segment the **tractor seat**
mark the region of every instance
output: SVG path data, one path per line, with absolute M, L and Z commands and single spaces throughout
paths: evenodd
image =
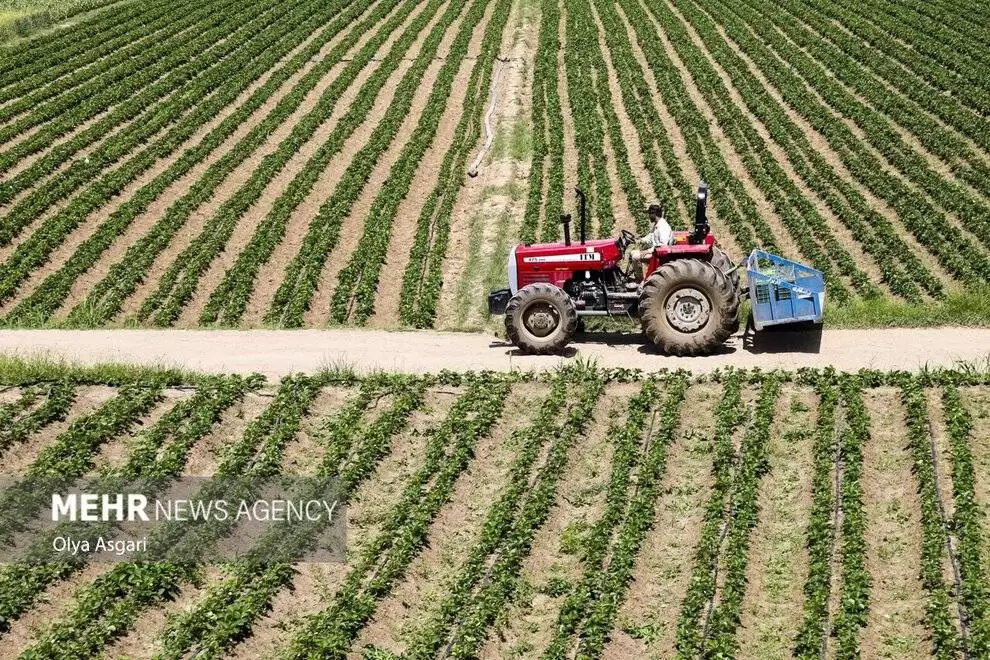
M 639 283 L 634 281 L 627 281 L 625 284 L 625 288 L 629 291 L 636 291 L 639 287 Z

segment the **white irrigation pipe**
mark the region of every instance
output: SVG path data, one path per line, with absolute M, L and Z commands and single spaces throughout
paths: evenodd
M 476 177 L 482 161 L 492 144 L 494 135 L 491 124 L 491 117 L 495 108 L 497 96 L 497 86 L 503 70 L 506 63 L 512 60 L 509 58 L 497 58 L 500 64 L 498 69 L 491 82 L 489 100 L 489 107 L 485 116 L 485 121 L 486 139 L 484 144 L 477 157 L 469 169 L 468 173 L 470 177 Z

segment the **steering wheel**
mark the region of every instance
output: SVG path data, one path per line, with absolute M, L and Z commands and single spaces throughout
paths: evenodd
M 628 247 L 636 242 L 637 237 L 629 231 L 623 229 L 620 233 L 620 237 L 618 240 L 618 245 L 620 252 L 624 253 Z

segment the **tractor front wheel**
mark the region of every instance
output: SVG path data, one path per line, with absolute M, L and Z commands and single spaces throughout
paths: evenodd
M 710 263 L 695 259 L 680 259 L 665 264 L 654 272 L 643 287 L 639 305 L 642 328 L 647 337 L 665 353 L 683 356 L 709 354 L 729 338 L 735 329 L 731 321 L 738 318 L 739 297 L 738 290 L 724 273 Z
M 505 326 L 508 339 L 522 351 L 529 354 L 545 354 L 559 352 L 570 342 L 576 331 L 578 323 L 577 311 L 570 297 L 561 288 L 548 284 L 531 284 L 521 288 L 510 300 L 505 311 Z

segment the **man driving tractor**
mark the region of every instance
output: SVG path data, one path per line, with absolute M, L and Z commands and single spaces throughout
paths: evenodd
M 634 244 L 645 249 L 629 249 L 627 272 L 634 275 L 637 283 L 643 281 L 646 267 L 649 262 L 656 247 L 673 244 L 673 231 L 664 216 L 662 206 L 658 203 L 653 203 L 648 206 L 647 212 L 651 225 L 651 230 Z

